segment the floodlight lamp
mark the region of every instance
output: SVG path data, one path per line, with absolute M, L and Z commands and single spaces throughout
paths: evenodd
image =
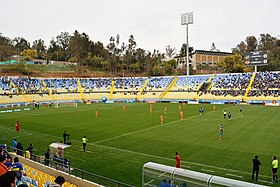
M 185 13 L 181 14 L 181 25 L 193 24 L 193 12 L 187 12 L 189 13 Z

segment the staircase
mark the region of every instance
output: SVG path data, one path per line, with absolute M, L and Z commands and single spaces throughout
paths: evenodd
M 17 93 L 18 93 L 18 88 L 10 79 L 10 86 L 11 88 L 15 88 Z
M 161 93 L 160 98 L 163 98 L 169 91 L 174 85 L 177 81 L 178 79 L 177 75 L 176 77 L 174 77 L 170 84 L 167 86 L 165 90 Z
M 77 82 L 78 86 L 78 89 L 80 93 L 81 99 L 84 100 L 84 96 L 83 89 L 80 82 L 80 80 L 79 78 Z
M 112 81 L 112 85 L 110 89 L 110 94 L 109 98 L 111 99 L 113 97 L 114 85 L 115 83 L 113 79 Z
M 248 94 L 254 81 L 256 75 L 255 71 L 252 76 L 249 84 L 247 89 L 246 90 L 246 91 L 242 99 L 242 100 L 246 100 Z
M 52 93 L 50 89 L 46 87 L 48 86 L 47 85 L 44 81 L 43 79 L 42 82 L 42 83 L 44 87 L 49 93 L 50 96 L 52 96 Z
M 141 88 L 138 94 L 137 99 L 139 99 L 141 97 L 142 93 L 146 87 L 149 81 L 149 78 L 147 78 L 145 82 Z

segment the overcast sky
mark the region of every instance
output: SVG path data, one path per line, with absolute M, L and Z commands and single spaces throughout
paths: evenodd
M 75 30 L 87 33 L 94 42 L 100 41 L 107 46 L 110 37 L 119 34 L 121 41 L 127 43 L 129 34 L 133 34 L 137 43 L 137 47 L 152 51 L 156 49 L 163 53 L 167 45 L 174 47 L 179 51 L 180 47 L 186 40 L 186 27 L 181 25 L 181 13 L 194 11 L 194 24 L 189 26 L 189 43 L 194 49 L 209 50 L 213 41 L 216 47 L 222 51 L 228 52 L 247 36 L 253 35 L 258 37 L 262 33 L 268 33 L 276 37 L 280 37 L 280 0 L 206 0 L 202 1 L 196 0 L 0 0 L 1 5 L 0 28 L 0 33 L 5 36 L 12 38 L 20 36 L 25 38 L 31 43 L 37 39 L 43 39 L 48 46 L 52 37 L 55 37 L 62 32 L 67 31 L 72 35 Z

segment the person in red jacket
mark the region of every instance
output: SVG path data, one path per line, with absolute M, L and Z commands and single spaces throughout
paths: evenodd
M 177 151 L 175 154 L 176 154 L 175 159 L 176 159 L 176 163 L 175 167 L 178 168 L 180 168 L 180 160 L 181 160 L 179 155 Z
M 16 131 L 19 132 L 20 130 L 20 123 L 21 122 L 17 121 L 15 127 L 16 127 Z

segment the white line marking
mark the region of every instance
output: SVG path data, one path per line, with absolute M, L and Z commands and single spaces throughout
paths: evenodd
M 141 155 L 141 156 L 157 158 L 162 159 L 173 161 L 175 160 L 170 158 L 158 156 L 144 153 L 132 151 L 124 149 L 120 149 L 118 148 L 101 145 L 93 143 L 88 143 L 89 145 L 93 145 L 99 147 L 105 148 L 108 149 L 115 150 L 132 154 Z M 244 174 L 248 175 L 252 175 L 251 174 L 250 172 L 246 172 L 230 169 L 214 166 L 199 163 L 187 161 L 180 161 L 183 163 L 191 164 L 203 167 L 207 167 L 213 169 L 217 169 L 232 172 Z M 55 138 L 62 138 L 60 137 L 48 134 L 46 134 L 29 130 L 25 130 L 25 129 L 21 131 L 24 131 L 35 134 L 39 134 Z M 266 178 L 271 178 L 271 176 L 259 175 L 260 176 Z M 80 141 L 71 139 L 73 142 L 77 142 L 80 143 Z M 230 108 L 235 107 L 233 106 L 231 107 L 227 107 Z M 205 114 L 212 113 L 210 112 L 209 112 Z M 164 125 L 159 125 L 159 126 L 163 126 Z M 159 127 L 158 126 L 154 126 L 157 127 Z M 191 116 L 194 117 L 196 116 Z M 222 108 L 221 110 L 223 110 Z
M 94 142 L 96 144 L 97 144 L 111 140 L 117 139 L 123 137 L 128 136 L 133 134 L 137 134 L 137 133 L 153 129 L 169 125 L 170 124 L 171 124 L 181 121 L 180 118 L 179 120 L 171 121 L 171 122 L 160 125 L 158 125 L 150 127 L 136 131 L 135 131 L 128 133 L 117 136 L 102 140 Z M 199 117 L 199 115 L 195 115 L 184 119 L 185 120 L 194 118 Z M 212 111 L 209 112 L 204 114 L 205 115 L 212 113 L 214 112 Z M 233 107 L 228 107 L 225 109 L 231 108 Z M 222 110 L 224 109 L 219 109 Z
M 190 169 L 192 167 L 190 166 L 181 165 L 182 168 L 186 168 Z
M 212 170 L 202 169 L 200 170 L 213 173 L 214 173 L 216 172 Z
M 258 181 L 265 183 L 271 184 L 275 184 L 273 182 L 269 181 L 267 181 L 259 179 Z
M 227 174 L 225 175 L 235 177 L 239 178 L 243 178 L 243 177 L 238 175 L 232 174 Z

